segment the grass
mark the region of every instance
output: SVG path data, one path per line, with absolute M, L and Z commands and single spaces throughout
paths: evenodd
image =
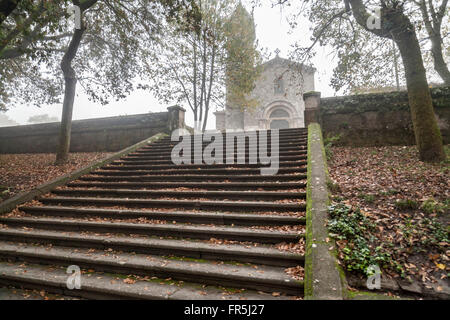
M 10 193 L 10 188 L 6 186 L 0 185 L 0 201 L 2 201 L 4 197 L 5 199 Z
M 413 210 L 418 209 L 420 205 L 419 204 L 417 201 L 409 199 L 400 199 L 402 200 L 397 200 L 394 205 L 397 209 L 402 211 L 409 210 Z
M 446 199 L 443 204 L 433 199 L 427 199 L 421 204 L 420 209 L 424 211 L 425 213 L 430 214 L 437 213 L 442 214 L 448 212 L 450 209 L 450 199 Z
M 339 135 L 334 136 L 326 137 L 324 140 L 324 145 L 325 153 L 327 160 L 330 160 L 333 156 L 332 148 L 333 144 L 334 143 L 340 140 L 341 136 Z
M 360 193 L 359 195 L 358 193 L 358 198 L 362 199 L 366 202 L 368 203 L 372 203 L 375 202 L 376 198 L 376 195 L 372 194 Z
M 390 189 L 386 191 L 381 191 L 379 194 L 379 195 L 384 196 L 388 196 L 395 195 L 401 192 L 397 191 L 399 190 L 394 189 Z
M 327 179 L 327 182 L 326 182 L 328 190 L 332 193 L 337 193 L 341 191 L 341 189 L 339 185 L 340 184 L 335 183 L 329 179 Z

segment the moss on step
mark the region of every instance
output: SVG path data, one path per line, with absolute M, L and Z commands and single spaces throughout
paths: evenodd
M 305 299 L 315 299 L 313 287 L 313 274 L 315 273 L 313 269 L 313 244 L 322 244 L 326 239 L 313 239 L 313 229 L 312 231 L 313 222 L 312 184 L 312 169 L 313 165 L 312 160 L 312 146 L 314 137 L 319 137 L 323 163 L 324 161 L 323 167 L 325 178 L 325 183 L 324 183 L 328 196 L 326 200 L 326 206 L 330 205 L 331 194 L 327 187 L 332 183 L 330 179 L 326 159 L 326 154 L 323 142 L 323 138 L 321 128 L 318 123 L 313 123 L 308 126 L 307 155 L 308 159 L 307 168 L 307 179 L 306 202 L 306 231 L 305 236 L 306 240 L 305 261 L 305 270 L 304 293 Z M 347 295 L 347 288 L 345 274 L 343 270 L 338 263 L 336 246 L 332 243 L 328 243 L 334 248 L 328 251 L 333 258 L 335 264 L 335 268 L 338 272 L 342 289 L 341 296 L 345 298 Z
M 400 298 L 395 297 L 380 293 L 364 291 L 348 291 L 348 294 L 347 299 L 352 300 L 400 300 Z
M 200 263 L 211 263 L 212 261 L 210 260 L 194 258 L 178 256 L 174 256 L 170 255 L 172 256 L 164 256 L 162 257 L 169 260 L 184 261 Z M 220 261 L 221 263 L 229 265 L 242 266 L 252 266 L 252 264 L 250 263 L 245 263 L 234 261 Z

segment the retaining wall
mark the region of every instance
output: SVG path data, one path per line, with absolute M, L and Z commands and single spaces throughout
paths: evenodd
M 114 152 L 120 150 L 161 132 L 169 132 L 175 128 L 184 125 L 184 108 L 176 107 L 168 107 L 168 112 L 153 113 L 113 117 L 82 120 L 75 120 L 72 124 L 70 152 Z M 51 153 L 56 152 L 59 139 L 60 122 L 49 123 L 8 127 L 0 128 L 0 153 L 6 154 L 17 153 Z
M 341 139 L 335 144 L 358 146 L 401 145 L 413 145 L 415 141 L 407 95 L 406 91 L 401 92 L 379 93 L 327 98 L 320 98 L 319 115 L 319 121 L 322 127 L 325 137 L 340 135 Z M 431 88 L 434 109 L 445 145 L 450 143 L 450 87 Z

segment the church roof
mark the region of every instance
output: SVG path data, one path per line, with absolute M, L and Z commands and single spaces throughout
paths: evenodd
M 275 57 L 268 61 L 262 64 L 263 69 L 264 68 L 269 68 L 275 65 L 282 65 L 288 67 L 298 67 L 310 73 L 315 73 L 316 69 L 316 68 L 312 67 L 312 66 L 301 63 L 296 62 L 288 59 L 282 58 L 277 54 Z

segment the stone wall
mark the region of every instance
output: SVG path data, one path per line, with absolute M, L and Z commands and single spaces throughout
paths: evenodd
M 125 116 L 80 120 L 73 121 L 72 128 L 70 152 L 94 152 L 101 151 L 112 152 L 117 151 L 134 144 L 149 137 L 161 132 L 168 132 L 172 130 L 177 126 L 184 124 L 184 109 L 177 107 L 170 107 L 168 112 L 153 113 Z M 58 121 L 54 123 L 49 123 L 8 127 L 0 128 L 0 153 L 4 154 L 9 153 L 55 153 L 58 144 L 60 124 Z
M 369 94 L 327 98 L 320 99 L 319 112 L 319 121 L 326 137 L 340 135 L 341 137 L 337 143 L 341 145 L 364 146 L 393 145 L 409 145 L 415 143 L 408 101 L 407 92 L 398 92 Z M 438 87 L 431 89 L 435 113 L 445 145 L 450 143 L 450 87 Z

